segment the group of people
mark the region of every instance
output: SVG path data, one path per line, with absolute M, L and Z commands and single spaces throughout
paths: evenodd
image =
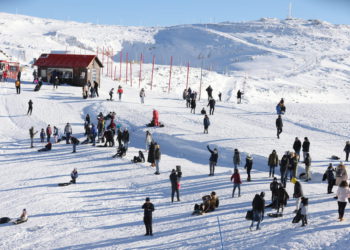
M 90 82 L 92 81 L 89 81 L 83 85 L 82 90 L 83 94 L 83 98 L 86 99 L 89 97 L 93 98 L 95 97 L 99 97 L 99 91 L 98 93 L 99 85 L 97 81 L 93 81 L 93 83 Z M 58 84 L 54 84 L 54 88 L 57 87 Z M 90 92 L 90 96 L 89 94 Z

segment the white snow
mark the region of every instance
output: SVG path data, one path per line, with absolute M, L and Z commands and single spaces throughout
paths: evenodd
M 28 222 L 18 225 L 0 225 L 0 249 L 221 249 L 218 220 L 220 220 L 224 249 L 347 249 L 350 232 L 349 222 L 337 222 L 337 204 L 332 195 L 326 195 L 327 184 L 321 181 L 322 175 L 331 161 L 329 156 L 337 155 L 344 159 L 343 148 L 349 137 L 349 39 L 349 27 L 317 21 L 263 19 L 255 22 L 181 26 L 158 28 L 104 26 L 18 16 L 0 13 L 0 48 L 25 64 L 45 51 L 69 49 L 79 51 L 80 47 L 90 53 L 103 44 L 114 48 L 115 52 L 134 44 L 134 55 L 151 45 L 167 59 L 176 52 L 171 91 L 168 95 L 169 65 L 156 65 L 153 90 L 150 89 L 151 64 L 145 64 L 141 86 L 146 89 L 146 104 L 140 104 L 138 93 L 138 64 L 133 65 L 133 87 L 125 83 L 124 75 L 121 82 L 103 78 L 99 98 L 85 100 L 81 98 L 81 88 L 60 85 L 57 91 L 46 83 L 38 93 L 33 91 L 30 67 L 24 67 L 22 93 L 16 96 L 14 82 L 0 83 L 0 191 L 1 195 L 0 216 L 17 217 L 25 207 L 29 215 Z M 249 232 L 250 223 L 243 218 L 255 194 L 265 190 L 267 203 L 270 199 L 267 156 L 275 148 L 280 158 L 285 151 L 291 150 L 295 136 L 302 138 L 306 136 L 311 140 L 312 181 L 303 185 L 304 193 L 309 199 L 309 226 L 292 225 L 295 200 L 291 198 L 282 218 L 265 218 L 260 231 Z M 43 144 L 36 137 L 35 148 L 30 148 L 28 128 L 33 125 L 36 131 L 50 124 L 57 126 L 62 130 L 68 121 L 72 124 L 74 134 L 83 141 L 83 120 L 88 112 L 95 123 L 98 112 L 116 111 L 118 123 L 130 130 L 131 144 L 126 157 L 122 159 L 112 159 L 116 149 L 78 145 L 76 154 L 71 154 L 72 147 L 63 143 L 54 144 L 51 152 L 36 152 Z M 210 117 L 209 135 L 203 135 L 203 116 L 190 113 L 181 97 L 186 81 L 186 67 L 181 66 L 190 59 L 198 56 L 205 44 L 212 55 L 206 59 L 206 66 L 216 65 L 216 72 L 203 70 L 202 100 L 197 103 L 197 113 L 207 104 L 205 89 L 211 83 L 216 98 L 219 90 L 223 93 L 223 102 L 217 102 L 215 115 Z M 131 164 L 130 160 L 140 149 L 144 151 L 145 125 L 150 121 L 153 107 L 159 110 L 161 120 L 166 127 L 149 129 L 161 147 L 162 157 L 160 166 L 161 174 L 157 176 L 148 164 Z M 243 159 L 248 152 L 254 155 L 252 182 L 248 183 L 242 165 L 240 169 L 243 181 L 241 198 L 231 198 L 232 186 L 230 182 L 233 148 L 241 150 Z M 215 212 L 200 216 L 191 216 L 193 205 L 201 201 L 201 197 L 215 190 L 220 198 L 220 206 Z M 153 237 L 145 237 L 141 206 L 148 195 L 155 206 Z M 182 165 L 181 202 L 171 204 L 169 173 L 177 165 Z M 281 140 L 276 139 L 275 118 L 275 106 L 281 97 L 285 98 L 287 108 Z M 209 177 L 207 144 L 219 149 L 219 160 L 215 176 Z M 125 89 L 122 101 L 106 102 L 109 90 L 121 84 Z M 190 88 L 199 91 L 200 68 L 190 68 Z M 76 185 L 58 188 L 57 183 L 69 181 L 71 170 L 76 167 L 80 174 Z M 235 104 L 235 94 L 239 88 L 245 91 L 243 105 Z M 34 103 L 33 116 L 26 116 L 27 103 L 31 98 Z M 292 196 L 293 184 L 287 183 L 287 191 Z M 20 57 L 20 51 L 25 51 L 25 57 Z M 303 171 L 303 165 L 299 164 L 299 173 Z M 349 218 L 348 209 L 344 217 Z

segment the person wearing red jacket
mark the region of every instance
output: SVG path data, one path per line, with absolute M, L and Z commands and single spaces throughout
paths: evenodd
M 52 133 L 52 128 L 50 126 L 50 124 L 49 124 L 46 129 L 47 141 L 48 142 L 50 142 L 50 140 Z
M 231 177 L 231 182 L 233 182 L 233 187 L 232 198 L 234 198 L 234 194 L 237 187 L 238 189 L 238 197 L 240 197 L 240 185 L 242 184 L 238 168 L 235 168 L 234 171 L 233 175 Z
M 123 90 L 121 86 L 119 85 L 117 92 L 119 96 L 119 101 L 121 101 L 122 93 L 123 95 Z
M 153 118 L 154 126 L 159 126 L 159 115 L 158 111 L 154 109 L 153 112 Z

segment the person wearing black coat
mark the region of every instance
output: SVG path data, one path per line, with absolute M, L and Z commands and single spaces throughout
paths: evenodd
M 253 164 L 253 159 L 249 153 L 246 158 L 246 163 L 244 167 L 246 169 L 247 173 L 247 181 L 251 181 L 251 175 L 250 175 Z
M 32 100 L 29 100 L 28 104 L 28 108 L 27 115 L 31 115 L 32 113 L 33 108 L 33 104 Z
M 289 157 L 288 159 L 289 152 L 286 152 L 283 156 L 280 162 L 280 168 L 281 182 L 284 188 L 285 186 L 286 188 L 287 171 L 289 164 Z
M 212 99 L 212 92 L 213 90 L 211 86 L 209 85 L 206 89 L 206 91 L 208 95 L 208 99 L 209 101 L 211 97 Z
M 287 205 L 287 201 L 289 198 L 289 196 L 285 189 L 284 189 L 282 185 L 280 185 L 280 186 L 277 193 L 277 214 L 281 208 L 281 213 L 283 213 L 284 207 L 285 206 Z
M 144 216 L 143 220 L 146 228 L 146 232 L 145 236 L 149 236 L 147 235 L 153 236 L 152 223 L 152 214 L 155 209 L 154 210 L 154 205 L 150 202 L 150 198 L 147 197 L 144 204 L 143 203 L 142 209 L 144 209 Z
M 214 98 L 210 98 L 208 103 L 207 107 L 210 106 L 210 108 L 209 115 L 213 115 L 214 114 L 215 104 L 216 103 Z
M 264 199 L 265 193 L 263 192 L 260 193 L 262 194 L 256 194 L 252 202 L 253 212 L 253 217 L 252 222 L 250 228 L 251 231 L 254 224 L 254 221 L 257 221 L 257 225 L 256 230 L 259 230 L 260 228 L 260 223 L 264 218 L 265 201 Z
M 344 149 L 345 154 L 346 152 L 346 157 L 345 161 L 348 161 L 349 157 L 350 149 L 350 141 L 347 141 L 345 146 Z
M 323 181 L 327 180 L 328 182 L 327 193 L 329 194 L 333 193 L 332 190 L 336 180 L 335 175 L 335 170 L 332 165 L 332 163 L 330 163 L 325 173 L 324 173 L 322 181 Z
M 71 136 L 70 140 L 71 138 L 71 144 L 72 142 L 73 149 L 72 153 L 76 153 L 76 146 L 81 142 L 75 137 Z
M 208 144 L 207 148 L 208 150 L 211 154 L 210 159 L 209 157 L 209 162 L 210 172 L 209 176 L 213 176 L 215 171 L 215 167 L 217 163 L 218 157 L 218 152 L 216 148 L 213 149 L 215 150 L 211 150 Z
M 237 92 L 237 104 L 241 104 L 241 100 L 243 93 L 243 91 L 242 93 L 239 89 Z
M 191 109 L 191 114 L 192 112 L 193 110 L 193 114 L 195 114 L 196 104 L 196 99 L 191 99 L 190 105 Z
M 122 134 L 122 141 L 125 148 L 128 149 L 129 139 L 129 132 L 127 128 L 125 128 Z
M 277 201 L 278 193 L 279 186 L 280 184 L 278 182 L 276 177 L 275 176 L 273 180 L 270 184 L 270 191 L 272 192 L 272 196 L 271 198 L 272 204 Z
M 278 140 L 279 138 L 279 136 L 282 132 L 283 123 L 282 120 L 281 115 L 278 115 L 278 118 L 276 120 L 277 136 Z
M 123 137 L 123 133 L 120 128 L 118 128 L 117 133 L 118 148 L 120 148 L 124 145 L 122 143 Z M 112 132 L 113 134 L 113 130 L 111 130 Z
M 210 125 L 210 121 L 208 116 L 206 114 L 203 120 L 204 130 L 204 134 L 207 133 L 208 135 L 208 128 Z
M 302 145 L 303 156 L 304 162 L 305 160 L 307 153 L 309 153 L 310 145 L 310 143 L 307 137 L 306 138 L 305 136 L 304 141 Z
M 104 146 L 107 147 L 107 145 L 110 147 L 114 147 L 114 135 L 112 131 L 112 130 L 109 129 L 104 132 L 104 136 L 106 141 Z
M 148 153 L 147 162 L 151 163 L 151 167 L 155 167 L 155 147 L 156 143 L 152 141 L 150 145 Z
M 171 197 L 171 202 L 175 201 L 174 200 L 174 196 L 176 192 L 177 197 L 177 201 L 180 201 L 179 192 L 179 178 L 177 173 L 175 169 L 173 169 L 169 177 L 170 179 L 172 192 Z
M 300 154 L 301 146 L 302 146 L 301 141 L 297 138 L 299 137 L 296 137 L 294 142 L 293 144 L 293 148 L 295 152 L 295 153 L 298 157 L 298 162 L 300 158 Z
M 296 198 L 296 208 L 294 212 L 296 213 L 299 210 L 300 206 L 301 198 L 304 196 L 303 193 L 302 187 L 300 182 L 298 181 L 296 181 L 294 187 L 293 199 L 294 198 Z

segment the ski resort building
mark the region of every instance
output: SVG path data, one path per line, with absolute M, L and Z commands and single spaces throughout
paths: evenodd
M 57 77 L 60 83 L 65 83 L 76 86 L 83 86 L 90 81 L 92 84 L 95 80 L 100 86 L 101 72 L 102 64 L 96 55 L 89 55 L 67 54 L 43 54 L 35 61 L 34 66 L 38 66 L 38 76 L 42 78 L 44 82 L 53 82 Z

